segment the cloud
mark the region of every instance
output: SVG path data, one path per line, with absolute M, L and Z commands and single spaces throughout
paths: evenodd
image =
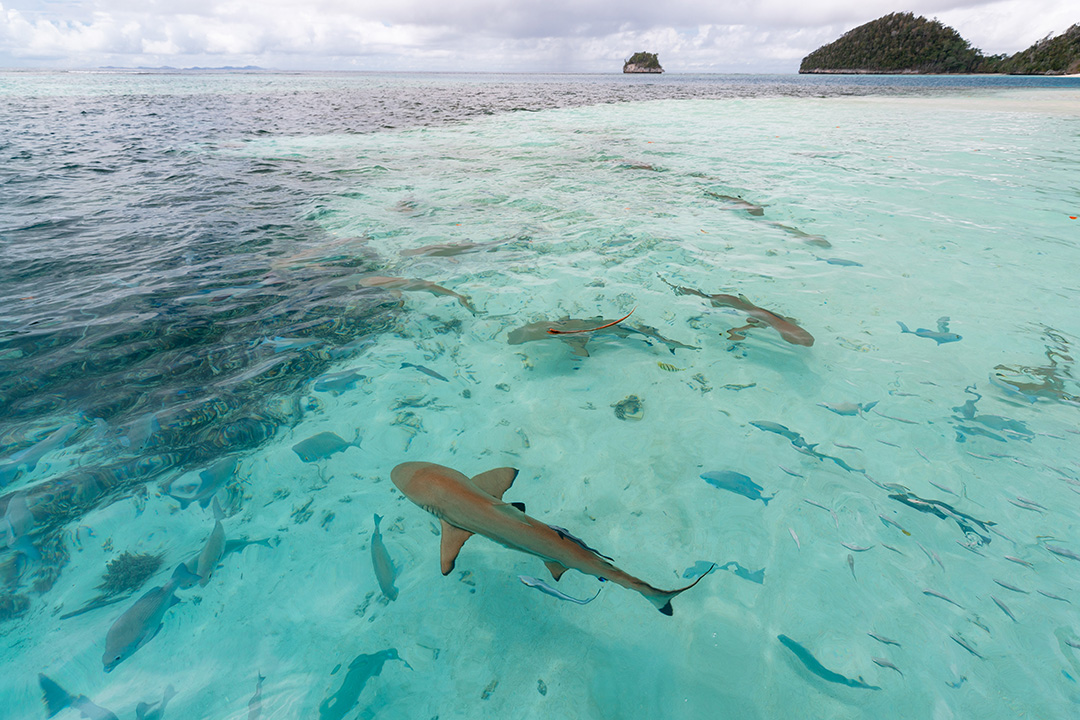
M 820 0 L 734 0 L 724 3 L 677 0 L 660 3 L 637 0 L 559 0 L 507 2 L 503 0 L 399 0 L 393 3 L 349 0 L 309 0 L 301 5 L 292 0 L 65 0 L 47 4 L 37 0 L 40 10 L 0 8 L 0 66 L 175 65 L 258 65 L 288 69 L 617 71 L 622 59 L 638 49 L 658 52 L 670 72 L 794 72 L 801 57 L 853 27 L 895 10 L 894 0 Z M 945 21 L 986 52 L 1013 52 L 1052 32 L 1060 32 L 1079 19 L 1065 0 L 917 0 L 911 11 Z

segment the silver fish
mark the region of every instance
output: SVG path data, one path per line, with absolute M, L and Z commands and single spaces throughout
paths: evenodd
M 903 674 L 893 663 L 886 659 L 875 657 L 871 657 L 872 661 L 879 666 L 891 669 L 897 672 L 903 677 Z
M 1000 586 L 1006 589 L 1019 593 L 1025 594 L 1029 594 L 1028 591 L 1023 590 L 1017 587 L 1002 581 L 995 579 L 993 581 Z
M 796 544 L 798 549 L 801 550 L 801 544 L 797 535 L 793 528 L 789 528 L 789 532 Z
M 447 378 L 435 371 L 425 366 L 406 362 L 401 363 L 401 368 L 412 368 L 433 378 L 445 382 L 450 382 Z
M 1034 566 L 1033 564 L 1027 561 L 1011 556 L 1004 556 L 1004 559 L 1011 561 L 1015 563 L 1023 565 L 1029 568 L 1033 568 Z
M 847 556 L 847 563 L 852 574 L 853 578 L 857 580 L 857 577 L 855 571 L 855 566 L 854 559 L 853 555 L 849 553 Z
M 818 403 L 818 405 L 827 409 L 839 415 L 846 416 L 853 416 L 860 415 L 872 409 L 877 403 L 877 401 L 867 403 L 842 402 L 838 403 Z
M 793 477 L 804 478 L 805 476 L 801 474 L 791 470 L 781 465 L 779 468 L 787 474 Z
M 152 703 L 140 702 L 136 707 L 136 720 L 162 720 L 165 715 L 165 710 L 168 703 L 176 692 L 171 684 L 166 689 L 160 702 L 156 703 Z
M 325 459 L 350 447 L 360 447 L 360 438 L 358 437 L 352 442 L 347 442 L 333 432 L 321 432 L 294 445 L 292 449 L 304 463 L 310 463 Z
M 261 714 L 262 686 L 265 677 L 259 673 L 257 678 L 256 689 L 248 704 L 248 720 L 258 720 Z
M 165 493 L 180 502 L 181 509 L 185 509 L 190 503 L 197 503 L 203 508 L 209 507 L 213 498 L 222 487 L 234 477 L 237 467 L 238 459 L 234 456 L 221 459 L 198 474 L 198 482 L 186 482 L 182 483 L 177 479 L 167 484 L 164 489 Z
M 887 645 L 894 645 L 898 647 L 902 647 L 900 643 L 896 641 L 886 637 L 877 634 L 873 632 L 868 632 L 867 635 L 880 642 Z
M 804 502 L 805 502 L 821 509 L 825 510 L 830 513 L 830 514 L 834 520 L 834 523 L 837 529 L 839 529 L 839 524 L 838 517 L 834 510 L 826 506 L 809 499 L 804 498 Z
M 182 585 L 191 581 L 191 577 L 185 565 L 181 564 L 177 567 L 172 576 L 163 586 L 156 587 L 147 592 L 116 620 L 110 628 L 106 637 L 106 648 L 102 658 L 105 672 L 111 672 L 116 666 L 150 641 L 161 630 L 163 617 L 168 609 L 179 601 L 174 595 L 175 590 Z
M 376 514 L 374 518 L 375 527 L 371 541 L 371 556 L 376 577 L 382 593 L 391 601 L 395 600 L 398 595 L 398 591 L 394 584 L 396 570 L 392 560 L 383 542 L 379 526 L 382 517 Z
M 1048 551 L 1059 556 L 1075 560 L 1080 562 L 1080 555 L 1068 549 L 1057 546 L 1048 545 L 1044 545 Z
M 912 534 L 909 532 L 896 522 L 884 516 L 879 514 L 879 519 L 887 526 L 892 526 L 899 530 L 906 536 L 910 536 Z
M 916 544 L 919 546 L 932 562 L 936 562 L 943 570 L 945 569 L 943 563 L 937 553 L 933 551 L 928 549 L 916 540 Z
M 219 503 L 215 497 L 213 504 L 215 519 L 215 525 L 205 545 L 198 558 L 196 569 L 196 574 L 200 577 L 199 586 L 206 587 L 213 573 L 223 556 L 226 542 L 224 529 L 222 523 L 224 514 Z
M 547 595 L 563 600 L 582 605 L 587 604 L 596 598 L 599 594 L 602 588 L 598 588 L 597 593 L 589 599 L 583 600 L 569 596 L 554 588 L 543 581 L 531 576 L 519 575 L 519 580 L 528 587 L 534 588 Z
M 33 472 L 38 462 L 47 454 L 53 450 L 61 447 L 75 432 L 78 427 L 76 423 L 67 423 L 51 433 L 45 438 L 24 449 L 17 452 L 10 456 L 9 461 L 0 466 L 0 487 L 9 484 L 19 475 L 19 471 Z
M 945 601 L 961 609 L 965 609 L 960 604 L 941 593 L 930 589 L 923 589 L 923 594 L 936 597 Z
M 1011 619 L 1015 622 L 1017 622 L 1016 618 L 1007 606 L 1003 602 L 999 600 L 995 597 L 991 595 L 990 597 L 1001 610 Z
M 1069 600 L 1060 596 L 1041 590 L 1037 590 L 1038 593 L 1048 598 L 1072 604 Z
M 950 634 L 950 638 L 970 653 L 980 659 L 984 659 L 984 656 L 977 652 L 971 644 L 962 638 L 954 634 Z
M 870 550 L 873 546 L 864 547 L 851 544 L 844 542 L 840 543 L 846 548 L 855 552 L 864 552 Z
M 1009 498 L 1008 502 L 1022 509 L 1023 509 L 1040 513 L 1044 512 L 1045 508 L 1037 507 L 1033 505 L 1028 504 L 1017 499 L 1013 499 Z

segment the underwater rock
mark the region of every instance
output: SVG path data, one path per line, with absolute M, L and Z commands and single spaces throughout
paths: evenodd
M 643 400 L 635 395 L 629 395 L 621 401 L 612 405 L 616 418 L 623 420 L 639 420 L 643 418 L 644 412 L 644 407 Z

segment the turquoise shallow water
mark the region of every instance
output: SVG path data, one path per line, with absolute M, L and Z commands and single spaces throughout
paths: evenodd
M 0 697 L 15 718 L 44 715 L 38 672 L 126 718 L 173 686 L 168 717 L 246 717 L 261 673 L 261 717 L 973 717 L 1072 717 L 1080 697 L 1079 561 L 1080 387 L 1075 374 L 1080 222 L 1080 96 L 1076 89 L 966 89 L 816 98 L 765 92 L 739 97 L 660 98 L 488 115 L 384 132 L 251 131 L 224 118 L 212 133 L 141 141 L 150 157 L 162 142 L 191 169 L 190 186 L 160 205 L 195 204 L 172 220 L 98 199 L 101 222 L 161 236 L 157 252 L 122 260 L 102 251 L 92 223 L 74 229 L 54 212 L 47 232 L 70 232 L 82 263 L 117 262 L 115 276 L 65 278 L 31 251 L 32 222 L 5 230 L 5 253 L 20 252 L 22 275 L 4 278 L 12 312 L 4 329 L 7 552 Z M 698 560 L 724 565 L 674 602 L 666 619 L 634 592 L 609 584 L 585 607 L 560 601 L 520 584 L 516 575 L 544 576 L 541 561 L 479 538 L 468 541 L 451 576 L 439 575 L 438 524 L 389 483 L 390 468 L 409 459 L 437 462 L 471 475 L 506 464 L 522 471 L 506 499 L 525 503 L 531 516 L 567 528 L 631 573 L 661 588 L 679 587 Z M 101 667 L 107 632 L 128 606 L 203 548 L 216 524 L 211 510 L 174 499 L 223 456 L 237 460 L 219 492 L 225 537 L 270 540 L 226 556 L 206 586 L 179 589 L 159 633 L 107 675 Z M 555 337 L 511 346 L 508 334 L 529 322 L 620 317 L 634 311 L 627 323 L 652 327 L 678 349 L 639 334 L 592 336 L 585 358 Z M 128 598 L 63 620 L 95 595 L 107 563 L 124 551 L 163 555 L 159 571 Z M 748 314 L 673 291 L 670 285 L 741 296 L 811 332 L 813 347 L 791 344 L 764 324 L 733 336 Z M 382 599 L 370 555 L 374 513 L 396 570 L 397 599 Z M 424 279 L 468 297 L 476 312 L 446 295 L 363 287 L 371 275 Z M 767 503 L 706 483 L 703 472 L 740 472 L 759 486 Z M 327 431 L 352 444 L 308 463 L 293 446 Z M 595 579 L 569 571 L 558 589 L 582 599 L 595 593 Z M 69 309 L 110 289 L 92 323 Z M 351 369 L 364 376 L 329 392 L 317 379 Z M 481 242 L 472 252 L 412 254 L 418 247 Z M 34 283 L 73 294 L 41 309 Z M 205 168 L 240 179 L 230 192 L 206 183 Z M 217 234 L 192 219 L 202 204 L 222 229 Z M 182 91 L 148 95 L 148 105 L 175 103 Z M 19 524 L 14 497 L 27 503 L 33 522 Z M 104 401 L 133 387 L 130 402 Z M 168 222 L 192 223 L 172 236 Z

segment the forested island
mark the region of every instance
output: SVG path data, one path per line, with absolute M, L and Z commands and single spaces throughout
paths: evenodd
M 663 69 L 660 64 L 656 53 L 641 52 L 637 52 L 624 62 L 623 73 L 662 73 Z
M 1074 25 L 1060 35 L 1042 39 L 1027 49 L 1010 56 L 1000 55 L 986 56 L 951 28 L 937 21 L 916 16 L 912 13 L 893 13 L 853 29 L 835 41 L 816 50 L 802 60 L 799 73 L 870 74 L 920 74 L 987 73 L 1057 75 L 1080 73 L 1080 24 Z

